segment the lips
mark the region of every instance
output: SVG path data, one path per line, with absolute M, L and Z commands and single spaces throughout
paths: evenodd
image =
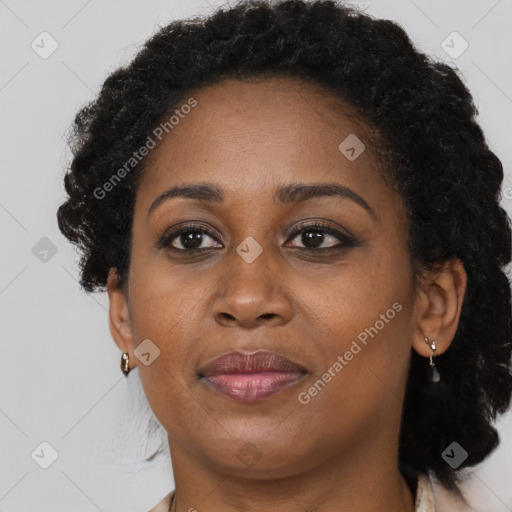
M 260 400 L 271 396 L 282 390 L 293 386 L 307 374 L 306 370 L 301 366 L 275 352 L 269 351 L 246 352 L 238 351 L 233 351 L 215 358 L 200 369 L 198 373 L 201 378 L 211 389 L 236 400 L 248 402 Z

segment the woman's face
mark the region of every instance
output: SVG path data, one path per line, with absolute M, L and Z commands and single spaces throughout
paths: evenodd
M 404 213 L 396 196 L 382 178 L 374 152 L 361 127 L 344 115 L 343 105 L 313 86 L 294 79 L 274 78 L 251 83 L 229 80 L 184 96 L 183 106 L 192 95 L 196 106 L 179 109 L 173 127 L 150 153 L 135 203 L 128 303 L 133 342 L 143 387 L 155 415 L 168 432 L 173 459 L 188 456 L 219 471 L 262 478 L 295 475 L 339 455 L 356 458 L 356 450 L 397 450 L 390 439 L 397 439 L 414 326 L 414 301 Z M 236 350 L 251 352 L 262 350 L 274 351 L 304 369 L 303 373 L 263 373 L 223 376 L 202 377 L 201 369 L 215 357 Z M 185 197 L 170 194 L 153 207 L 154 201 L 171 188 L 206 184 L 218 193 Z M 191 223 L 195 224 L 189 232 L 170 239 L 166 247 L 156 247 L 168 234 Z M 330 185 L 332 194 L 314 187 Z M 292 235 L 294 227 L 305 228 Z M 287 384 L 278 389 L 276 381 Z

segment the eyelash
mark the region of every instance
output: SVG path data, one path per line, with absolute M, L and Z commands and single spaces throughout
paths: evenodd
M 341 241 L 340 243 L 334 246 L 319 249 L 307 247 L 297 247 L 303 251 L 315 252 L 326 251 L 340 251 L 357 245 L 357 241 L 353 237 L 317 221 L 317 222 L 304 225 L 295 226 L 291 231 L 285 243 L 287 243 L 294 239 L 300 233 L 312 231 L 324 233 L 328 234 Z M 156 245 L 156 248 L 161 249 L 166 248 L 177 253 L 187 253 L 192 254 L 206 251 L 213 248 L 180 249 L 176 248 L 171 245 L 174 240 L 184 233 L 197 232 L 206 234 L 218 242 L 216 238 L 218 236 L 202 225 L 191 223 L 169 234 L 165 234 Z

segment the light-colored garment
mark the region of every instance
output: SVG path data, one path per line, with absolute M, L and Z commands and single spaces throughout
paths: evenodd
M 169 512 L 174 495 L 175 491 L 173 490 L 168 494 L 152 508 L 149 512 Z
M 419 474 L 417 483 L 417 487 L 415 505 L 415 512 L 436 512 L 434 495 L 433 490 L 432 484 L 428 476 L 423 474 Z
M 420 474 L 418 478 L 415 505 L 415 512 L 436 512 L 434 494 L 432 484 L 429 478 L 425 474 Z M 148 512 L 168 512 L 171 506 L 175 491 L 171 491 L 156 505 Z

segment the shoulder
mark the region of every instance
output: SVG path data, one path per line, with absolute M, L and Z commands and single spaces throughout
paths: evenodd
M 415 512 L 468 512 L 472 510 L 468 504 L 464 500 L 454 493 L 449 491 L 439 482 L 434 478 L 425 474 L 420 474 L 418 478 L 416 498 L 416 507 Z
M 432 483 L 428 476 L 422 473 L 419 473 L 417 481 L 417 486 L 415 504 L 415 512 L 437 512 Z
M 174 490 L 165 496 L 151 509 L 147 512 L 168 512 L 170 508 L 170 507 L 174 494 Z
M 456 494 L 446 489 L 441 483 L 434 479 L 432 481 L 432 485 L 436 506 L 436 512 L 470 512 L 474 510 L 467 502 Z

